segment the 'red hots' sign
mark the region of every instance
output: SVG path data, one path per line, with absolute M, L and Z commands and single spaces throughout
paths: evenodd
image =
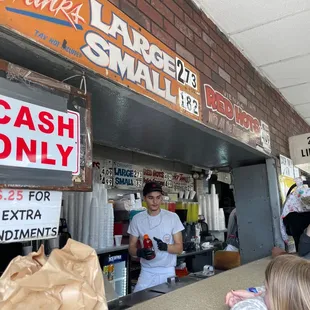
M 203 91 L 205 98 L 205 113 L 204 122 L 210 126 L 255 148 L 263 148 L 265 152 L 270 153 L 270 140 L 266 139 L 269 135 L 269 129 L 268 125 L 243 109 L 238 104 L 234 104 L 222 94 L 214 89 L 206 83 L 203 87 Z
M 216 91 L 209 85 L 204 85 L 205 92 L 206 104 L 208 108 L 215 112 L 216 112 L 225 117 L 229 120 L 233 121 L 234 120 L 236 124 L 245 129 L 250 131 L 254 133 L 260 134 L 260 123 L 258 119 L 254 117 L 250 114 L 245 111 L 239 106 L 235 104 L 233 105 L 230 100 L 225 97 L 220 93 Z
M 71 111 L 63 112 L 51 109 L 12 98 L 0 95 L 0 165 L 5 166 L 23 167 L 52 170 L 69 171 L 75 174 L 79 174 L 80 166 L 80 124 L 79 113 Z

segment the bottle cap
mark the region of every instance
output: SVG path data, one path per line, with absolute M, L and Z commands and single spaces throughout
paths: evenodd
M 148 234 L 145 234 L 144 236 L 144 240 L 146 239 L 150 239 L 149 238 Z

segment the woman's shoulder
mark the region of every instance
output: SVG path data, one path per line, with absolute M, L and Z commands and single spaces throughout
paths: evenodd
M 257 298 L 248 299 L 240 302 L 235 305 L 231 310 L 268 310 L 263 298 L 261 297 L 255 297 Z

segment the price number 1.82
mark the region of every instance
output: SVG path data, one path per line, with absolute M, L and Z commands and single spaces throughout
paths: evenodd
M 199 116 L 199 104 L 197 100 L 193 97 L 188 94 L 187 93 L 180 90 L 179 95 L 179 101 L 181 108 L 194 115 Z

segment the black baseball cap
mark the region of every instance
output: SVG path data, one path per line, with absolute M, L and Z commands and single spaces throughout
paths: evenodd
M 146 183 L 143 189 L 143 196 L 145 196 L 152 192 L 159 192 L 163 194 L 162 186 L 159 183 L 155 182 L 149 182 L 147 183 Z

